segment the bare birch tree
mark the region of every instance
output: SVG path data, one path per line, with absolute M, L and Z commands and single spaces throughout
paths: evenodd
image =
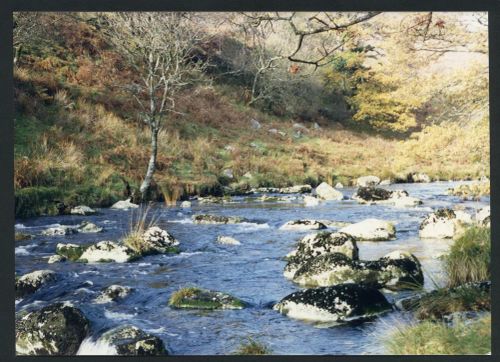
M 151 184 L 156 167 L 158 148 L 158 134 L 167 115 L 176 111 L 175 102 L 175 94 L 183 87 L 188 85 L 193 78 L 200 74 L 205 63 L 198 58 L 200 44 L 203 38 L 202 30 L 193 24 L 190 17 L 194 14 L 175 12 L 155 12 L 127 13 L 100 13 L 109 40 L 120 52 L 138 75 L 139 81 L 129 85 L 128 89 L 139 105 L 141 119 L 150 128 L 151 144 L 150 157 L 144 179 L 140 187 L 141 197 L 145 200 Z

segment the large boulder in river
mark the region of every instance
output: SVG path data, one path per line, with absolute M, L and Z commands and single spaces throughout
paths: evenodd
M 353 224 L 347 226 L 339 230 L 339 231 L 353 236 L 356 240 L 363 241 L 383 241 L 390 240 L 395 238 L 396 232 L 394 225 L 390 222 L 382 220 L 376 219 L 367 219 L 360 222 Z
M 243 309 L 245 305 L 244 302 L 228 294 L 218 291 L 214 291 L 193 287 L 184 288 L 172 294 L 171 298 L 169 300 L 169 306 L 176 308 L 199 309 Z
M 322 223 L 316 220 L 293 220 L 295 221 L 290 221 L 281 226 L 280 229 L 285 230 L 315 230 L 326 229 L 327 227 Z
M 57 279 L 56 273 L 50 270 L 39 270 L 24 275 L 17 279 L 15 285 L 16 294 L 16 298 L 21 298 L 25 296 L 33 293 L 39 289 L 43 286 L 52 282 Z
M 131 261 L 137 258 L 137 254 L 131 249 L 125 245 L 121 245 L 112 241 L 101 241 L 96 244 L 89 246 L 82 254 L 78 260 L 82 262 L 94 263 L 103 262 L 117 262 L 121 263 Z
M 246 219 L 239 217 L 226 216 L 216 215 L 204 214 L 200 214 L 198 215 L 194 215 L 192 218 L 194 223 L 199 224 L 232 224 L 241 223 L 246 221 Z
M 16 320 L 16 353 L 19 355 L 75 355 L 78 350 L 81 343 L 87 335 L 89 331 L 89 322 L 79 309 L 61 303 L 57 303 L 28 314 Z
M 391 305 L 380 291 L 373 288 L 352 283 L 348 283 L 329 287 L 322 287 L 304 290 L 293 293 L 287 296 L 272 308 L 291 318 L 316 322 L 346 322 L 358 319 L 370 318 L 392 309 Z
M 324 254 L 318 257 L 310 259 L 301 266 L 294 274 L 292 280 L 300 285 L 309 287 L 324 286 L 331 286 L 351 282 L 368 285 L 379 288 L 385 288 L 393 290 L 408 289 L 414 289 L 420 287 L 423 282 L 423 275 L 420 264 L 416 257 L 406 252 L 399 251 L 395 251 L 377 260 L 371 261 L 361 261 L 351 259 L 340 253 Z
M 358 248 L 355 239 L 351 236 L 347 234 L 334 232 L 319 232 L 319 233 L 307 235 L 298 242 L 297 248 L 287 255 L 287 265 L 285 266 L 284 275 L 288 278 L 293 278 L 295 273 L 303 264 L 312 259 L 324 254 L 335 253 L 341 253 L 352 259 L 358 259 Z
M 117 354 L 125 356 L 148 356 L 167 355 L 168 353 L 162 340 L 158 337 L 148 333 L 134 326 L 128 325 L 117 327 L 106 332 L 100 337 L 98 341 L 101 341 L 115 348 Z
M 379 184 L 380 182 L 380 178 L 376 176 L 362 176 L 364 177 L 359 177 L 356 181 L 356 186 L 361 187 L 375 186 Z
M 117 202 L 110 207 L 113 209 L 118 209 L 123 210 L 134 209 L 139 207 L 139 205 L 132 203 L 130 198 L 126 200 L 122 200 Z
M 103 304 L 112 302 L 120 300 L 125 298 L 131 293 L 133 289 L 129 287 L 117 285 L 111 285 L 103 290 L 99 296 L 93 301 L 98 304 Z
M 460 222 L 457 218 L 455 212 L 451 209 L 442 208 L 437 210 L 426 217 L 425 218 L 420 225 L 419 234 L 421 238 L 435 238 L 440 239 L 449 238 L 453 238 L 460 228 Z
M 80 215 L 85 216 L 92 215 L 96 214 L 96 211 L 93 209 L 87 206 L 83 205 L 79 205 L 79 206 L 74 207 L 70 210 L 70 214 L 75 215 Z
M 324 200 L 342 200 L 343 198 L 343 194 L 339 191 L 335 189 L 327 183 L 326 182 L 322 182 L 319 186 L 316 187 L 315 192 L 318 197 Z

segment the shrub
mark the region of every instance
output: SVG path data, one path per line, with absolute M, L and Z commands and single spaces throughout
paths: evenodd
M 490 280 L 490 260 L 491 238 L 491 232 L 490 228 L 484 227 L 471 227 L 465 231 L 463 235 L 458 238 L 450 248 L 450 253 L 444 257 L 445 271 L 448 277 L 448 282 L 450 287 L 458 286 L 470 282 L 476 282 Z
M 474 354 L 485 354 L 491 352 L 491 314 L 478 320 L 468 324 L 464 322 L 458 322 L 450 327 L 441 322 L 437 323 L 428 321 L 415 325 L 404 328 L 399 328 L 383 340 L 390 354 L 405 355 L 430 355 L 439 354 L 443 355 Z
M 62 192 L 56 187 L 30 187 L 15 191 L 15 217 L 26 218 L 41 215 L 57 215 L 59 212 L 57 205 L 62 196 Z
M 123 244 L 130 248 L 136 253 L 140 255 L 146 255 L 151 252 L 147 247 L 143 240 L 143 236 L 145 231 L 149 228 L 157 225 L 157 218 L 149 216 L 151 208 L 149 204 L 147 207 L 140 207 L 137 212 L 132 212 L 130 220 L 130 225 L 129 232 L 124 236 L 122 240 Z
M 415 314 L 418 319 L 425 319 L 440 320 L 444 316 L 455 312 L 474 311 L 489 311 L 491 308 L 491 297 L 488 289 L 472 285 L 466 285 L 455 288 L 439 288 L 425 295 L 420 299 L 408 307 L 414 310 Z

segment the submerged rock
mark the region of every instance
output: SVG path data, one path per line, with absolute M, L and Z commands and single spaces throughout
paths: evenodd
M 392 307 L 385 297 L 377 289 L 352 283 L 348 283 L 329 287 L 322 287 L 304 290 L 293 293 L 287 296 L 272 308 L 291 318 L 317 322 L 346 322 L 354 320 L 373 317 L 391 309 Z
M 460 227 L 460 223 L 456 216 L 455 212 L 452 209 L 442 208 L 426 216 L 420 225 L 419 234 L 421 238 L 438 238 L 436 239 L 452 238 L 459 231 Z
M 237 240 L 231 237 L 227 236 L 218 236 L 217 239 L 217 243 L 221 244 L 230 245 L 240 245 L 241 243 Z
M 56 227 L 51 227 L 45 230 L 43 230 L 41 234 L 47 236 L 63 236 L 67 235 L 76 234 L 78 231 L 76 227 L 74 226 L 61 225 Z
M 375 219 L 367 219 L 360 222 L 346 226 L 338 231 L 345 233 L 353 236 L 356 240 L 365 241 L 383 241 L 390 240 L 395 238 L 396 232 L 394 225 L 391 223 L 383 220 Z
M 341 200 L 343 199 L 343 195 L 340 191 L 336 190 L 327 183 L 326 182 L 322 182 L 319 186 L 316 187 L 315 192 L 318 197 L 324 200 Z
M 137 258 L 137 254 L 131 249 L 123 245 L 120 245 L 112 241 L 102 241 L 90 246 L 84 250 L 78 261 L 91 263 L 106 262 L 117 262 L 121 263 L 131 261 Z
M 28 314 L 16 321 L 16 353 L 19 355 L 75 355 L 78 350 L 81 343 L 89 332 L 89 322 L 79 309 L 61 303 L 57 303 Z
M 125 210 L 137 208 L 139 207 L 139 205 L 132 203 L 130 198 L 126 200 L 122 200 L 117 202 L 110 207 L 113 209 L 118 209 Z
M 162 340 L 158 337 L 148 333 L 134 326 L 128 325 L 124 326 L 119 326 L 104 333 L 99 339 L 115 348 L 118 355 L 131 356 L 148 356 L 167 355 L 168 353 Z
M 94 300 L 98 304 L 103 304 L 108 303 L 122 299 L 126 297 L 131 293 L 133 289 L 129 287 L 117 285 L 111 285 L 103 290 L 101 294 Z
M 56 273 L 50 270 L 39 270 L 24 275 L 17 279 L 15 285 L 16 294 L 16 298 L 21 298 L 25 296 L 33 293 L 45 285 L 58 279 Z
M 185 288 L 173 293 L 169 301 L 169 306 L 177 308 L 200 309 L 244 309 L 244 302 L 228 294 L 222 292 L 203 289 L 195 287 L 191 287 L 189 288 Z
M 280 229 L 285 230 L 315 230 L 326 229 L 327 227 L 322 223 L 316 220 L 293 220 L 295 221 L 290 221 L 281 226 Z
M 287 259 L 288 261 L 284 271 L 284 277 L 292 279 L 297 270 L 308 261 L 321 255 L 332 253 L 341 253 L 352 259 L 358 259 L 358 248 L 355 240 L 352 236 L 343 233 L 325 232 L 319 232 L 321 233 L 307 235 L 299 241 L 296 249 L 287 255 Z
M 306 261 L 294 274 L 292 280 L 301 285 L 310 287 L 321 286 L 329 286 L 352 282 L 362 284 L 369 285 L 378 288 L 385 288 L 393 290 L 410 289 L 414 289 L 420 287 L 423 283 L 423 275 L 420 264 L 416 257 L 406 252 L 399 251 L 395 251 L 375 261 L 364 261 L 354 260 L 339 253 L 324 254 Z
M 70 210 L 70 214 L 77 215 L 81 215 L 85 216 L 92 215 L 96 214 L 96 211 L 93 209 L 87 206 L 83 205 L 79 205 L 79 206 L 74 207 Z
M 239 217 L 226 216 L 216 215 L 205 214 L 201 214 L 197 215 L 194 215 L 192 218 L 195 224 L 232 224 L 241 223 L 246 221 L 246 219 Z
M 375 186 L 379 184 L 380 182 L 380 178 L 376 176 L 362 176 L 364 177 L 359 177 L 356 181 L 356 186 L 363 187 Z

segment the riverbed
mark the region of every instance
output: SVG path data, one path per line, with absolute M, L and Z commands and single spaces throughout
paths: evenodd
M 275 354 L 385 354 L 381 340 L 396 325 L 411 322 L 410 316 L 394 311 L 362 324 L 343 325 L 327 328 L 286 317 L 273 310 L 271 305 L 301 288 L 283 277 L 284 256 L 292 250 L 298 239 L 312 231 L 279 230 L 280 226 L 290 220 L 308 219 L 356 222 L 369 218 L 376 218 L 394 222 L 397 233 L 397 240 L 378 242 L 358 242 L 360 260 L 377 259 L 394 250 L 408 250 L 420 260 L 424 273 L 426 290 L 431 290 L 444 281 L 439 256 L 446 253 L 452 241 L 445 239 L 420 239 L 418 235 L 419 224 L 424 217 L 435 209 L 462 204 L 470 214 L 489 203 L 489 197 L 476 201 L 464 201 L 446 194 L 447 189 L 463 182 L 437 182 L 424 184 L 400 184 L 384 187 L 388 189 L 404 189 L 412 196 L 420 198 L 424 203 L 418 207 L 398 208 L 388 205 L 362 205 L 353 200 L 329 201 L 313 207 L 306 207 L 299 195 L 287 195 L 288 201 L 260 202 L 257 195 L 232 198 L 231 203 L 199 205 L 195 200 L 191 209 L 154 205 L 152 212 L 158 220 L 158 226 L 167 230 L 180 242 L 181 254 L 148 256 L 130 263 L 85 264 L 69 262 L 48 264 L 46 259 L 55 253 L 56 243 L 88 244 L 103 240 L 117 240 L 128 232 L 133 211 L 102 209 L 94 216 L 67 216 L 41 217 L 16 221 L 16 231 L 34 234 L 34 239 L 15 243 L 16 275 L 49 268 L 59 274 L 57 283 L 45 286 L 32 295 L 16 301 L 16 311 L 36 309 L 55 302 L 68 302 L 81 309 L 91 322 L 92 334 L 80 348 L 80 353 L 107 354 L 111 350 L 92 341 L 104 331 L 117 325 L 132 324 L 163 339 L 170 353 L 178 355 L 200 355 L 231 354 L 250 337 L 264 344 Z M 203 311 L 171 309 L 167 300 L 173 292 L 189 285 L 226 292 L 248 303 L 248 307 L 241 310 Z M 103 233 L 60 236 L 41 236 L 41 231 L 53 225 L 75 225 L 87 220 L 105 228 Z M 135 289 L 122 301 L 100 304 L 93 302 L 102 289 L 114 283 Z M 191 222 L 192 215 L 207 214 L 245 217 L 249 222 L 227 225 L 198 225 Z M 219 235 L 235 237 L 242 245 L 221 245 L 215 241 Z M 383 292 L 391 302 L 412 292 Z M 345 187 L 342 191 L 349 199 L 356 189 Z

